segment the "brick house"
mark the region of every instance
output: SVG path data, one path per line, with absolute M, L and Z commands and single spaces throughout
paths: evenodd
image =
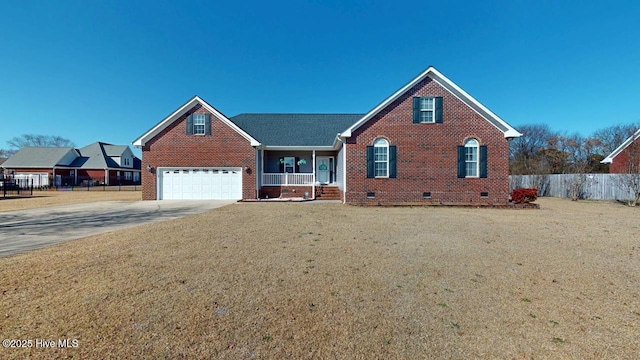
M 21 149 L 5 161 L 1 166 L 4 170 L 5 174 L 16 180 L 25 179 L 32 181 L 34 186 L 72 186 L 92 184 L 117 185 L 128 185 L 140 183 L 141 162 L 126 145 L 114 145 L 102 142 L 96 142 L 78 149 L 71 147 L 25 147 Z
M 508 202 L 508 140 L 522 135 L 434 68 L 430 67 L 366 114 L 242 114 L 228 118 L 196 95 L 190 100 L 133 142 L 134 146 L 142 148 L 142 169 L 143 199 L 248 199 L 280 197 L 307 197 L 313 199 L 341 199 L 344 203 L 381 204 L 409 203 L 482 204 L 502 204 Z
M 615 174 L 628 173 L 636 173 L 640 172 L 640 140 L 640 128 L 628 138 L 617 148 L 610 154 L 600 162 L 604 164 L 610 164 L 609 169 L 609 173 Z

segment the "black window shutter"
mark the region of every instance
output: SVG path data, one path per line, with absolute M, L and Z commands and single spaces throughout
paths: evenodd
M 420 97 L 414 97 L 413 100 L 413 123 L 420 123 Z
M 372 146 L 367 146 L 367 152 L 366 150 L 367 158 L 367 178 L 373 178 L 375 177 L 374 170 L 374 147 Z
M 396 166 L 396 157 L 397 153 L 396 146 L 389 146 L 389 177 L 392 178 L 396 178 L 396 171 L 397 173 Z
M 186 126 L 186 134 L 189 135 L 193 135 L 193 114 L 192 114 L 187 117 Z
M 466 177 L 465 156 L 465 147 L 463 146 L 458 146 L 458 178 L 464 178 Z
M 435 100 L 435 123 L 442 123 L 443 121 L 443 98 L 441 97 L 436 97 Z
M 205 117 L 205 135 L 211 135 L 211 118 L 210 114 L 206 114 Z
M 482 178 L 487 178 L 487 146 L 480 146 L 479 160 L 480 162 L 480 172 L 479 177 Z
M 284 158 L 279 158 L 279 171 L 280 173 L 284 173 Z
M 294 171 L 295 173 L 299 173 L 299 164 L 298 166 L 299 157 L 294 157 Z

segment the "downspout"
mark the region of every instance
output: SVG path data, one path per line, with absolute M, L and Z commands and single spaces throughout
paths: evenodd
M 312 180 L 312 199 L 315 200 L 316 179 L 316 153 L 315 149 L 313 150 L 312 151 L 312 161 L 313 165 Z

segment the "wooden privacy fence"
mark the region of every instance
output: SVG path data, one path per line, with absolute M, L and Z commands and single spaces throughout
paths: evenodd
M 576 186 L 576 182 L 581 184 L 578 188 L 578 197 L 582 199 L 605 200 L 626 200 L 634 197 L 633 191 L 623 184 L 622 177 L 625 174 L 552 174 L 548 175 L 510 175 L 509 180 L 510 192 L 515 188 L 538 188 L 538 196 L 566 197 L 570 197 Z

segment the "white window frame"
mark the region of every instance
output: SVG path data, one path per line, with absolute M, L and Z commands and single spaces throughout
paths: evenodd
M 196 135 L 205 135 L 206 118 L 206 114 L 194 114 L 193 117 L 193 134 Z
M 464 145 L 465 149 L 465 177 L 470 178 L 478 178 L 480 172 L 479 165 L 480 161 L 479 156 L 479 143 L 477 139 L 472 138 L 467 140 L 466 140 Z M 474 175 L 469 175 L 470 169 L 473 169 L 475 173 Z
M 379 138 L 374 141 L 374 149 L 373 153 L 374 161 L 374 178 L 389 178 L 389 142 L 383 138 Z M 384 174 L 377 175 L 379 169 L 378 164 L 383 164 Z M 377 155 L 384 155 L 384 159 L 379 160 Z
M 295 173 L 295 157 L 284 157 L 283 164 L 284 165 L 283 168 L 284 173 Z M 287 171 L 287 168 L 291 168 L 291 171 Z
M 124 179 L 128 181 L 131 181 L 132 179 L 132 173 L 130 172 L 124 172 Z
M 419 104 L 419 123 L 435 123 L 435 97 L 420 97 Z M 425 114 L 431 114 L 431 120 L 424 120 L 423 115 Z M 427 103 L 430 99 L 430 108 Z

